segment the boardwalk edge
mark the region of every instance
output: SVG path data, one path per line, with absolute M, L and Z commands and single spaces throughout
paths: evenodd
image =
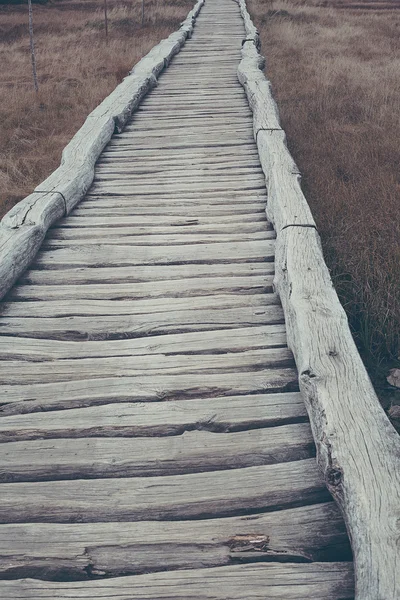
M 253 113 L 254 133 L 268 191 L 267 215 L 274 225 L 277 235 L 275 286 L 283 304 L 289 346 L 293 352 L 299 373 L 299 384 L 310 418 L 317 449 L 317 459 L 329 489 L 343 512 L 354 552 L 357 600 L 380 600 L 397 597 L 400 593 L 400 575 L 396 565 L 399 554 L 398 511 L 400 504 L 400 438 L 392 426 L 379 402 L 352 337 L 345 312 L 339 301 L 323 257 L 320 240 L 311 211 L 300 187 L 300 173 L 287 148 L 285 135 L 280 123 L 278 109 L 272 96 L 270 83 L 263 74 L 264 59 L 258 53 L 259 37 L 247 10 L 245 0 L 238 0 L 246 31 L 237 77 L 244 88 Z
M 0 223 L 0 300 L 8 292 L 18 278 L 33 260 L 41 246 L 47 231 L 52 224 L 70 212 L 86 193 L 93 181 L 95 163 L 114 133 L 120 133 L 131 115 L 137 108 L 144 97 L 157 83 L 157 77 L 168 65 L 174 55 L 178 53 L 188 37 L 192 34 L 195 22 L 205 0 L 198 0 L 178 30 L 155 46 L 132 70 L 129 74 L 103 102 L 91 112 L 84 123 L 63 151 L 60 166 L 28 196 L 13 207 L 3 218 Z

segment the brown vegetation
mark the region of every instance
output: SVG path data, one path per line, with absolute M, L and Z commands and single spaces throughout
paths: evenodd
M 261 33 L 262 49 L 267 58 L 267 73 L 272 82 L 290 148 L 303 174 L 303 187 L 322 236 L 325 257 L 359 345 L 378 386 L 384 382 L 383 374 L 399 354 L 400 316 L 400 120 L 400 11 L 345 11 L 330 7 L 286 1 L 266 2 L 262 0 L 250 0 L 249 5 L 254 19 Z
M 0 6 L 0 151 L 0 217 L 14 204 L 33 190 L 59 163 L 62 150 L 93 108 L 112 91 L 137 61 L 162 39 L 177 28 L 194 4 L 194 0 L 145 0 L 145 23 L 141 28 L 141 0 L 108 0 L 109 40 L 107 45 L 105 39 L 103 5 L 102 1 L 80 0 L 63 0 L 43 5 L 34 4 L 34 25 L 39 87 L 39 95 L 34 93 L 30 60 L 27 5 Z

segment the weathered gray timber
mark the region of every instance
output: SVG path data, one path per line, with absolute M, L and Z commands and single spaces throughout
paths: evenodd
M 350 550 L 344 525 L 337 506 L 332 502 L 280 510 L 278 520 L 275 513 L 251 514 L 252 530 L 249 529 L 249 516 L 206 519 L 199 521 L 149 521 L 130 523 L 100 523 L 80 524 L 41 523 L 0 525 L 0 574 L 13 577 L 34 574 L 43 579 L 58 579 L 67 573 L 74 579 L 87 579 L 89 575 L 108 575 L 135 574 L 167 569 L 198 568 L 244 562 L 263 557 L 272 561 L 303 562 L 338 560 L 347 560 Z
M 299 374 L 300 387 L 308 410 L 317 447 L 319 465 L 324 473 L 327 486 L 341 507 L 348 527 L 355 558 L 356 598 L 360 600 L 373 600 L 400 597 L 400 538 L 398 532 L 398 517 L 400 505 L 400 439 L 381 406 L 366 372 L 350 332 L 345 313 L 338 299 L 322 254 L 320 239 L 310 210 L 300 187 L 300 173 L 286 147 L 285 134 L 280 125 L 277 107 L 271 95 L 270 85 L 261 70 L 264 62 L 258 51 L 258 41 L 254 38 L 243 45 L 238 77 L 246 92 L 253 114 L 254 136 L 267 182 L 268 194 L 267 215 L 277 231 L 275 285 L 283 304 L 290 347 L 294 354 Z M 244 0 L 239 0 L 248 38 L 253 37 L 254 31 Z
M 161 438 L 155 437 L 127 439 L 63 439 L 53 440 L 50 444 L 46 441 L 26 441 L 9 444 L 0 457 L 0 481 L 51 481 L 74 478 L 125 477 L 180 474 L 222 470 L 268 464 L 279 463 L 308 458 L 314 455 L 314 444 L 309 424 L 294 424 L 271 428 L 269 432 L 265 428 L 222 435 L 207 431 L 187 431 L 178 435 L 168 435 Z
M 66 481 L 2 483 L 1 488 L 0 523 L 43 522 L 86 522 L 203 519 L 211 515 L 218 517 L 246 514 L 253 512 L 274 510 L 328 501 L 329 495 L 314 459 L 310 458 L 270 465 L 185 474 L 181 475 L 87 479 L 77 479 Z
M 271 563 L 267 565 L 246 565 L 174 571 L 163 573 L 156 573 L 98 581 L 85 582 L 57 583 L 26 579 L 21 582 L 5 581 L 0 584 L 3 600 L 40 600 L 44 598 L 51 600 L 83 599 L 88 600 L 103 598 L 118 600 L 172 600 L 227 600 L 288 600 L 340 600 L 351 597 L 353 585 L 352 571 L 348 563 L 279 564 Z
M 151 52 L 107 101 L 92 114 L 65 154 L 62 166 L 50 179 L 52 194 L 36 192 L 7 216 L 0 228 L 0 240 L 8 261 L 3 262 L 1 293 L 9 289 L 0 307 L 0 597 L 5 600 L 105 599 L 288 600 L 351 600 L 354 596 L 352 557 L 346 526 L 315 461 L 316 450 L 291 351 L 288 347 L 283 308 L 274 289 L 276 234 L 266 215 L 266 181 L 282 182 L 287 174 L 277 158 L 276 175 L 265 171 L 265 158 L 260 147 L 274 104 L 257 105 L 261 71 L 255 87 L 248 78 L 246 91 L 252 90 L 248 101 L 236 74 L 244 49 L 258 44 L 258 35 L 245 10 L 232 0 L 208 0 L 198 3 L 181 30 Z M 134 87 L 151 72 L 147 93 Z M 96 130 L 105 126 L 100 142 Z
M 224 354 L 228 352 L 240 352 L 244 350 L 265 349 L 268 356 L 267 348 L 279 348 L 279 354 L 275 355 L 277 359 L 291 357 L 286 348 L 286 337 L 284 325 L 268 325 L 257 327 L 245 327 L 228 331 L 196 332 L 183 334 L 159 335 L 156 341 L 146 337 L 130 340 L 108 341 L 87 341 L 84 345 L 74 344 L 62 341 L 26 339 L 3 336 L 0 351 L 0 359 L 15 360 L 22 360 L 37 362 L 59 359 L 96 358 L 131 356 L 137 356 L 139 360 L 146 355 L 169 355 L 184 354 L 201 355 L 205 353 Z
M 191 431 L 232 432 L 275 427 L 293 423 L 302 423 L 307 420 L 305 407 L 300 393 L 257 394 L 184 400 L 163 402 L 133 402 L 105 404 L 99 406 L 65 410 L 61 402 L 60 411 L 56 407 L 45 412 L 31 412 L 26 416 L 20 413 L 0 418 L 0 442 L 33 439 L 63 439 L 78 438 L 167 436 L 178 435 Z M 265 433 L 274 435 L 274 428 Z M 282 432 L 280 426 L 276 433 Z

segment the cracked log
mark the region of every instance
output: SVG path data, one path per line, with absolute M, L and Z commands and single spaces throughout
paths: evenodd
M 0 401 L 0 411 L 1 415 L 23 414 L 40 411 L 49 411 L 109 404 L 109 403 L 154 402 L 169 399 L 209 398 L 215 396 L 231 396 L 239 394 L 255 394 L 297 391 L 298 387 L 296 371 L 292 369 L 268 369 L 257 371 L 217 373 L 199 373 L 177 374 L 124 377 L 115 377 L 87 380 L 68 381 L 53 383 L 3 386 Z
M 340 600 L 353 598 L 353 569 L 350 563 L 334 563 L 284 564 L 275 563 L 256 565 L 241 565 L 189 570 L 177 570 L 164 573 L 155 573 L 86 582 L 46 582 L 30 579 L 0 582 L 0 593 L 3 600 L 45 600 L 68 600 L 72 599 L 89 600 L 95 598 L 111 598 L 115 600 L 140 600 L 157 598 L 157 600 L 196 600 L 241 600 L 258 600 L 266 597 L 266 589 L 269 598 L 276 600 Z
M 175 520 L 200 519 L 248 514 L 252 512 L 271 511 L 328 501 L 330 496 L 313 458 L 298 461 L 229 470 L 166 476 L 37 482 L 2 483 L 1 488 L 0 523 L 43 522 L 71 523 L 75 522 Z
M 276 427 L 296 423 L 304 423 L 308 418 L 301 395 L 297 392 L 283 394 L 277 393 L 273 394 L 218 397 L 162 402 L 117 402 L 100 406 L 63 410 L 54 410 L 0 417 L 0 442 L 4 442 L 40 439 L 77 438 L 94 437 L 136 437 L 173 436 L 194 430 L 216 432 L 227 432 Z M 160 399 L 154 396 L 154 400 Z
M 296 377 L 295 370 L 288 368 L 293 366 L 293 356 L 287 348 L 270 348 L 220 354 L 185 354 L 168 356 L 158 355 L 135 356 L 133 361 L 130 357 L 113 357 L 83 358 L 79 360 L 79 365 L 75 359 L 34 363 L 25 361 L 0 361 L 0 375 L 2 382 L 6 385 L 26 385 L 32 389 L 32 384 L 53 384 L 59 382 L 86 381 L 109 378 L 135 377 L 167 375 L 202 374 L 205 376 L 221 372 L 226 373 L 230 372 L 234 373 L 252 370 L 258 371 L 270 368 L 271 378 L 286 374 L 291 379 Z
M 239 432 L 217 434 L 207 431 L 187 431 L 179 435 L 156 437 L 118 438 L 63 439 L 24 441 L 9 443 L 2 447 L 0 458 L 0 482 L 44 481 L 143 476 L 166 476 L 189 473 L 213 471 L 287 462 L 315 456 L 315 447 L 308 422 Z
M 13 578 L 33 577 L 48 580 L 61 580 L 67 576 L 71 579 L 85 579 L 92 575 L 114 576 L 186 568 L 203 568 L 207 566 L 220 566 L 253 560 L 255 552 L 259 554 L 258 559 L 264 562 L 289 560 L 294 562 L 323 561 L 345 561 L 350 559 L 351 554 L 343 521 L 339 511 L 333 502 L 319 504 L 280 511 L 278 520 L 275 513 L 254 514 L 241 517 L 184 522 L 158 522 L 74 524 L 45 523 L 0 525 L 0 573 L 2 578 Z

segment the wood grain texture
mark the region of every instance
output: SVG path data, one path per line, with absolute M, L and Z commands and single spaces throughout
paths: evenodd
M 142 355 L 138 355 L 131 357 L 108 357 L 82 358 L 78 361 L 67 359 L 32 363 L 25 361 L 9 360 L 0 362 L 0 377 L 4 385 L 34 384 L 77 381 L 116 377 L 123 378 L 131 378 L 145 376 L 199 374 L 234 373 L 246 371 L 259 371 L 270 367 L 272 378 L 285 375 L 291 379 L 295 376 L 295 370 L 290 371 L 290 367 L 294 366 L 293 356 L 289 350 L 284 348 L 270 348 L 228 352 L 221 354 L 202 354 Z
M 310 458 L 298 461 L 236 469 L 160 477 L 146 477 L 72 480 L 68 481 L 1 483 L 2 501 L 0 507 L 0 523 L 43 522 L 82 522 L 204 519 L 212 515 L 216 517 L 230 516 L 252 512 L 282 509 L 327 501 L 330 497 L 314 459 Z
M 13 442 L 2 448 L 0 456 L 0 482 L 26 482 L 146 476 L 167 476 L 198 472 L 217 471 L 288 462 L 313 457 L 316 453 L 309 424 L 292 424 L 271 428 L 220 434 L 208 431 L 187 431 L 179 435 L 159 437 L 117 438 L 61 439 Z
M 339 511 L 333 502 L 324 503 L 279 511 L 279 519 L 272 513 L 253 514 L 242 517 L 232 517 L 183 522 L 161 522 L 153 521 L 138 522 L 75 524 L 44 523 L 0 525 L 0 575 L 12 578 L 34 577 L 51 581 L 66 577 L 85 580 L 91 576 L 117 576 L 189 568 L 194 569 L 250 561 L 256 556 L 261 561 L 304 562 L 323 560 L 348 561 L 350 554 L 345 528 Z
M 238 233 L 234 235 L 214 234 L 207 234 L 197 235 L 194 233 L 186 233 L 175 235 L 166 235 L 154 236 L 150 239 L 135 235 L 133 229 L 133 235 L 128 234 L 123 237 L 123 241 L 124 245 L 147 246 L 155 245 L 170 246 L 185 246 L 188 244 L 212 244 L 253 241 L 258 240 L 275 239 L 275 233 L 272 231 L 267 231 L 253 232 L 249 234 Z M 121 237 L 117 228 L 110 236 L 110 230 L 106 231 L 106 235 L 92 236 L 85 237 L 84 232 L 79 236 L 71 240 L 67 239 L 62 240 L 54 239 L 45 240 L 42 245 L 43 250 L 54 249 L 67 248 L 71 246 L 79 246 L 108 245 L 112 246 L 121 244 Z
M 162 226 L 167 227 L 178 226 L 182 228 L 189 227 L 188 232 L 193 227 L 200 225 L 211 225 L 216 226 L 216 224 L 237 226 L 241 223 L 267 223 L 263 209 L 246 213 L 245 210 L 236 214 L 233 212 L 216 217 L 211 214 L 192 216 L 183 214 L 164 216 L 162 220 Z M 128 226 L 132 227 L 156 227 L 154 211 L 149 214 L 136 215 L 128 219 L 121 216 L 112 218 L 108 218 L 103 216 L 93 216 L 87 215 L 83 218 L 78 216 L 74 218 L 71 217 L 62 224 L 63 229 L 72 228 L 82 229 L 82 233 L 95 227 L 104 227 L 108 228 L 110 234 L 116 228 Z M 54 230 L 58 228 L 56 223 Z
M 245 262 L 228 266 L 221 264 L 169 265 L 167 269 L 163 266 L 137 266 L 133 269 L 129 267 L 113 267 L 77 268 L 57 270 L 47 269 L 31 269 L 18 280 L 18 284 L 44 285 L 65 284 L 111 283 L 139 283 L 177 280 L 207 277 L 207 278 L 225 276 L 244 276 L 255 275 L 260 276 L 273 275 L 275 270 L 274 263 Z
M 224 277 L 194 278 L 175 280 L 170 281 L 166 280 L 160 281 L 156 287 L 152 281 L 136 283 L 117 283 L 112 287 L 107 283 L 80 284 L 79 295 L 81 299 L 106 300 L 116 300 L 127 299 L 131 300 L 191 296 L 230 294 L 250 294 L 272 293 L 273 287 L 273 275 L 265 276 L 252 275 L 240 277 L 228 276 Z M 22 286 L 15 286 L 8 295 L 7 300 L 63 300 L 76 298 L 76 288 L 75 284 L 38 286 L 26 284 Z M 126 256 L 120 260 L 126 264 L 136 260 L 144 260 L 137 257 Z M 153 264 L 162 264 L 167 259 L 161 250 L 156 250 L 161 260 Z M 112 267 L 111 252 L 109 258 L 102 263 Z M 89 247 L 85 252 L 95 258 L 95 252 Z M 174 252 L 176 248 L 180 248 L 183 256 L 186 246 L 172 247 Z M 66 261 L 67 268 L 77 263 Z M 95 260 L 90 266 L 96 267 Z M 123 257 L 119 248 L 118 255 Z M 49 259 L 50 265 L 55 264 Z M 103 250 L 108 246 L 102 245 Z M 125 250 L 131 246 L 124 246 Z M 215 244 L 219 246 L 224 244 Z
M 175 374 L 161 375 L 113 377 L 90 379 L 70 380 L 59 382 L 33 384 L 3 385 L 0 406 L 1 414 L 5 415 L 100 405 L 117 402 L 156 402 L 167 399 L 188 398 L 205 398 L 215 396 L 230 396 L 238 394 L 272 393 L 298 390 L 297 373 L 293 368 L 283 368 L 275 369 L 269 368 L 264 370 L 238 372 L 202 373 Z
M 4 361 L 15 360 L 22 360 L 34 362 L 71 359 L 117 357 L 127 357 L 151 355 L 171 356 L 185 354 L 199 355 L 206 354 L 220 354 L 259 349 L 265 349 L 268 355 L 268 349 L 279 348 L 286 353 L 286 333 L 283 325 L 269 325 L 257 327 L 245 327 L 229 330 L 162 335 L 131 340 L 70 342 L 34 339 L 24 339 L 12 337 L 1 337 L 0 360 Z
M 173 598 L 177 600 L 239 600 L 246 598 L 250 600 L 336 600 L 351 599 L 354 591 L 352 566 L 348 563 L 279 564 L 272 563 L 256 565 L 243 565 L 187 570 L 180 570 L 164 573 L 123 577 L 116 579 L 85 582 L 59 583 L 33 580 L 7 581 L 0 582 L 0 592 L 3 600 L 41 600 L 45 599 L 58 600 L 76 599 L 111 598 L 118 600 L 167 600 Z
M 69 266 L 95 266 L 177 264 L 193 264 L 205 262 L 224 263 L 254 261 L 273 261 L 275 253 L 275 240 L 257 240 L 250 242 L 246 242 L 194 245 L 187 244 L 186 248 L 166 246 L 147 247 L 130 245 L 113 246 L 112 255 L 108 250 L 107 246 L 95 245 L 91 248 L 81 247 L 70 247 L 66 249 L 50 250 L 40 254 L 35 262 L 37 266 L 47 265 L 53 268 Z
M 257 131 L 260 112 L 267 106 L 273 123 L 277 113 L 266 82 L 256 88 L 256 84 L 263 76 L 260 70 L 262 62 L 253 43 L 246 43 L 243 48 L 239 79 L 244 87 L 254 114 L 255 132 L 261 163 L 267 179 L 268 195 L 267 215 L 277 229 L 277 247 L 275 284 L 282 300 L 287 328 L 289 345 L 293 351 L 300 376 L 300 386 L 305 399 L 317 445 L 319 463 L 329 488 L 341 507 L 347 523 L 355 556 L 356 598 L 360 600 L 379 600 L 400 596 L 400 578 L 397 566 L 400 549 L 396 521 L 400 499 L 400 440 L 379 403 L 350 333 L 345 313 L 339 302 L 322 255 L 320 240 L 309 208 L 300 188 L 298 171 L 285 145 L 285 137 L 282 131 Z
M 247 326 L 282 324 L 284 320 L 282 307 L 278 305 L 275 294 L 235 294 L 213 295 L 215 305 L 210 309 L 206 306 L 210 304 L 210 295 L 177 297 L 168 297 L 169 310 L 163 310 L 167 303 L 165 297 L 140 300 L 87 300 L 80 298 L 78 305 L 74 298 L 53 300 L 16 302 L 5 305 L 3 315 L 0 320 L 0 334 L 4 336 L 67 340 L 73 341 L 86 340 L 106 340 L 136 338 L 147 336 L 201 331 L 226 330 Z
M 202 215 L 215 216 L 241 214 L 262 213 L 265 209 L 265 203 L 261 201 L 252 203 L 248 202 L 235 205 L 231 203 L 223 204 L 206 203 L 202 205 L 198 202 L 196 204 L 192 203 L 189 206 L 175 205 L 171 201 L 166 207 L 161 204 L 150 206 L 125 206 L 119 207 L 112 203 L 108 203 L 108 208 L 103 208 L 96 202 L 92 214 L 85 203 L 69 217 L 68 221 L 63 222 L 63 229 L 67 223 L 73 227 L 79 226 L 82 219 L 76 217 L 100 217 L 104 216 L 108 217 L 108 222 L 106 226 L 129 226 L 129 221 L 135 221 L 135 217 L 139 215 L 177 216 L 182 217 L 188 216 L 193 219 Z M 121 219 L 122 215 L 125 219 Z
M 0 442 L 18 441 L 32 439 L 82 438 L 89 437 L 127 437 L 166 436 L 179 435 L 187 431 L 231 432 L 274 427 L 280 427 L 288 424 L 305 422 L 307 418 L 306 410 L 300 394 L 296 391 L 291 393 L 259 394 L 219 397 L 161 402 L 137 402 L 115 403 L 76 409 L 48 411 L 0 417 Z

